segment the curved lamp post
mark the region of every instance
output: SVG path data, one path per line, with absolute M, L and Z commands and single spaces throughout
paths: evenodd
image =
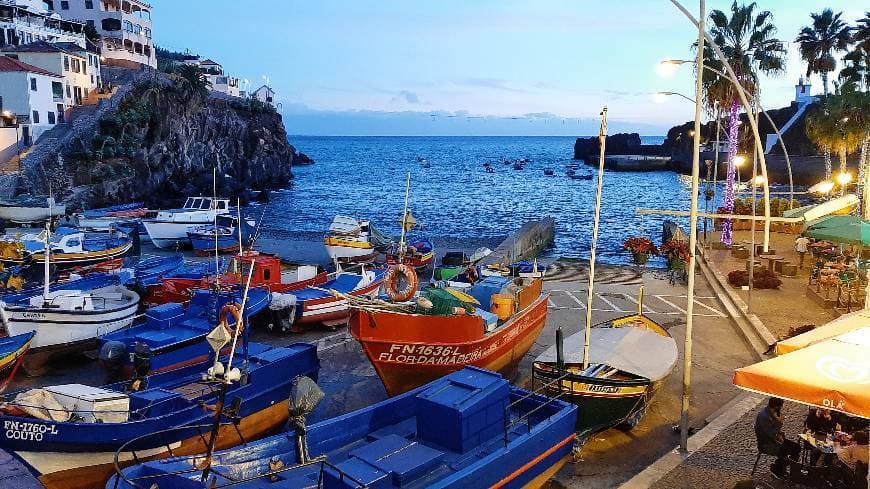
M 794 191 L 792 169 L 789 155 L 781 131 L 769 115 L 765 109 L 758 104 L 758 111 L 763 114 L 777 135 L 778 141 L 782 149 L 786 163 L 789 177 L 789 202 L 793 201 Z M 668 67 L 675 67 L 684 64 L 695 64 L 695 61 L 689 60 L 668 59 L 660 62 L 660 73 L 670 73 Z M 704 64 L 703 68 L 711 72 L 728 79 L 733 82 L 727 74 L 721 71 Z
M 728 76 L 735 88 L 741 103 L 747 113 L 749 122 L 752 130 L 762 173 L 766 180 L 763 187 L 764 193 L 764 211 L 765 211 L 763 248 L 765 252 L 769 250 L 769 245 L 771 217 L 769 184 L 767 180 L 767 167 L 761 139 L 753 109 L 747 95 L 736 74 L 719 46 L 715 43 L 713 39 L 703 28 L 703 19 L 697 19 L 677 0 L 668 0 L 681 12 L 701 31 L 703 37 L 714 51 L 726 69 Z M 698 65 L 703 66 L 702 53 L 698 57 Z M 697 50 L 702 51 L 702 46 L 700 42 Z

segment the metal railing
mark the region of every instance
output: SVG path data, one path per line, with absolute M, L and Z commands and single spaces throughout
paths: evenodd
M 554 384 L 562 381 L 567 374 L 552 381 L 544 384 L 538 389 L 534 389 L 534 373 L 533 371 L 532 390 L 515 400 L 509 403 L 505 408 L 504 435 L 504 446 L 507 447 L 509 443 L 509 434 L 511 428 L 525 421 L 528 433 L 532 428 L 531 423 L 533 414 L 543 409 L 552 405 L 557 401 L 562 401 L 563 393 L 561 389 L 557 395 L 551 396 L 545 392 Z M 511 415 L 511 409 L 525 402 L 536 401 L 541 404 L 525 412 L 514 420 Z M 546 418 L 549 419 L 560 411 L 557 409 Z

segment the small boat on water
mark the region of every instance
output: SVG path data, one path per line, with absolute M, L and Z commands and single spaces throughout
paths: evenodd
M 519 162 L 514 163 L 513 165 L 513 169 L 516 170 L 523 170 L 524 168 L 524 164 L 518 161 Z
M 61 269 L 76 267 L 85 267 L 128 255 L 136 249 L 136 238 L 122 232 L 98 233 L 84 233 L 78 229 L 66 227 L 58 227 L 51 235 L 48 245 L 51 251 L 52 261 L 56 268 Z M 43 261 L 46 247 L 45 231 L 38 234 L 30 234 L 19 237 L 8 237 L 0 242 L 0 263 L 7 266 Z
M 564 359 L 558 359 L 556 344 L 544 352 L 533 361 L 533 386 L 538 381 L 550 386 L 546 391 L 551 395 L 556 396 L 578 405 L 577 431 L 582 436 L 622 425 L 632 428 L 641 420 L 660 385 L 673 369 L 678 357 L 676 342 L 663 327 L 645 315 L 640 313 L 596 324 L 591 329 L 588 365 L 584 370 L 582 362 L 585 339 L 585 331 L 568 336 L 564 341 Z
M 182 208 L 149 212 L 142 221 L 154 246 L 160 248 L 189 247 L 190 243 L 187 233 L 194 230 L 198 226 L 214 224 L 216 215 L 227 215 L 232 213 L 228 199 L 215 199 L 211 197 L 188 197 Z
M 367 263 L 372 261 L 378 256 L 379 252 L 375 244 L 380 241 L 383 245 L 393 242 L 384 237 L 366 220 L 360 220 L 347 216 L 335 216 L 324 239 L 324 244 L 329 257 L 333 262 L 348 263 Z
M 572 457 L 576 406 L 512 386 L 498 374 L 477 368 L 468 367 L 409 392 L 340 416 L 303 427 L 301 432 L 289 431 L 215 454 L 204 477 L 201 456 L 181 457 L 149 462 L 126 469 L 106 484 L 106 489 L 131 489 L 143 487 L 178 488 L 301 489 L 406 488 L 535 488 L 542 486 Z
M 134 459 L 141 461 L 205 451 L 209 428 L 215 417 L 212 407 L 221 396 L 221 370 L 204 363 L 146 377 L 145 381 L 123 382 L 97 387 L 79 384 L 57 385 L 6 394 L 0 412 L 0 422 L 6 428 L 0 432 L 0 447 L 25 463 L 47 489 L 91 489 L 103 486 L 114 472 L 116 463 L 120 468 L 131 465 Z M 316 379 L 319 367 L 315 345 L 295 344 L 282 348 L 250 343 L 246 357 L 237 351 L 235 357 L 239 369 L 234 374 L 245 378 L 225 386 L 227 404 L 233 422 L 220 426 L 215 439 L 217 449 L 228 448 L 271 432 L 284 424 L 288 417 L 288 399 L 293 378 L 302 375 Z
M 12 381 L 35 335 L 35 330 L 31 332 L 4 338 L 0 338 L 0 392 L 3 392 L 8 384 Z
M 20 223 L 30 223 L 44 221 L 50 217 L 61 216 L 65 214 L 66 210 L 65 205 L 58 205 L 55 201 L 53 197 L 33 197 L 30 196 L 17 199 L 13 201 L 6 201 L 0 202 L 0 219 L 11 222 Z
M 545 168 L 547 169 L 544 169 L 544 175 L 547 176 L 554 176 L 555 173 L 553 169 L 549 168 Z
M 199 255 L 207 255 L 215 253 L 216 248 L 219 252 L 240 252 L 239 247 L 246 249 L 250 247 L 256 229 L 243 219 L 240 224 L 238 217 L 230 215 L 217 216 L 217 226 L 213 223 L 194 227 L 187 235 L 193 249 Z
M 452 288 L 430 287 L 422 291 L 416 302 L 399 304 L 394 309 L 360 306 L 353 309 L 349 324 L 350 333 L 360 343 L 383 383 L 389 396 L 402 393 L 469 365 L 507 373 L 516 366 L 539 336 L 546 320 L 548 294 L 542 291 L 542 279 L 487 277 L 462 291 Z
M 588 174 L 578 175 L 574 173 L 572 173 L 567 175 L 570 179 L 575 180 L 592 180 L 593 176 L 594 175 Z
M 135 374 L 142 376 L 166 371 L 193 364 L 207 361 L 212 352 L 206 338 L 220 319 L 221 314 L 227 314 L 224 308 L 231 304 L 238 310 L 243 300 L 243 290 L 238 286 L 218 291 L 195 288 L 186 308 L 180 303 L 169 303 L 149 308 L 145 313 L 146 322 L 107 334 L 100 339 L 100 358 L 106 365 L 119 370 L 125 379 Z M 272 295 L 265 288 L 251 287 L 248 291 L 247 301 L 242 316 L 245 328 L 250 327 L 250 320 L 268 307 Z

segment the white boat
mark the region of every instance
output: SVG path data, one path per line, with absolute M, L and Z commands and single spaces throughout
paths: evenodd
M 32 198 L 26 199 L 16 202 L 0 202 L 0 219 L 7 221 L 19 223 L 27 223 L 43 221 L 51 217 L 64 215 L 66 210 L 65 205 L 57 205 L 52 197 L 47 197 L 44 203 L 40 199 Z
M 375 259 L 379 253 L 372 242 L 371 224 L 366 220 L 358 220 L 352 217 L 344 216 L 336 216 L 330 226 L 328 233 L 324 239 L 324 244 L 330 259 L 334 262 L 353 262 L 358 263 L 369 262 Z
M 0 319 L 10 336 L 36 331 L 29 354 L 25 359 L 24 367 L 32 374 L 40 372 L 44 363 L 55 354 L 72 350 L 85 351 L 96 347 L 100 336 L 128 326 L 133 322 L 140 299 L 138 294 L 121 286 L 110 286 L 87 290 L 49 290 L 50 252 L 44 255 L 44 288 L 42 294 L 24 298 L 12 303 L 0 302 Z M 50 240 L 47 223 L 44 237 L 46 249 Z
M 189 247 L 190 244 L 187 233 L 192 231 L 198 226 L 214 224 L 215 216 L 230 214 L 229 199 L 214 199 L 210 197 L 189 197 L 182 208 L 157 211 L 156 216 L 143 219 L 143 223 L 153 244 L 158 248 Z

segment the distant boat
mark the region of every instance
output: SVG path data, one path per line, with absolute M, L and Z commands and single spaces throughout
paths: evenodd
M 65 205 L 56 203 L 53 197 L 24 197 L 11 201 L 0 202 L 0 219 L 7 221 L 18 223 L 30 223 L 44 221 L 50 217 L 61 216 L 65 214 L 66 210 Z
M 309 426 L 297 419 L 292 430 L 214 454 L 208 477 L 203 477 L 202 456 L 186 456 L 158 462 L 150 461 L 125 470 L 105 484 L 107 489 L 130 489 L 150 487 L 203 489 L 326 488 L 340 489 L 459 488 L 538 488 L 571 458 L 574 442 L 573 424 L 576 417 L 576 407 L 511 385 L 496 373 L 470 367 L 436 380 L 415 390 Z M 319 400 L 323 393 L 307 395 Z
M 134 223 L 138 224 L 148 211 L 142 202 L 133 202 L 135 203 L 121 204 L 108 207 L 86 210 L 73 215 L 73 219 L 77 222 L 78 227 L 83 229 L 104 230 L 110 229 L 114 224 L 121 223 Z
M 555 173 L 553 169 L 549 168 L 545 168 L 547 169 L 544 169 L 544 175 L 549 176 L 554 176 Z
M 421 238 L 408 241 L 407 250 L 402 262 L 418 270 L 425 269 L 433 263 L 435 255 L 434 244 L 427 238 Z M 391 250 L 391 252 L 385 255 L 386 263 L 390 265 L 398 264 L 399 260 L 398 254 L 396 250 Z
M 523 164 L 519 162 L 513 164 L 513 169 L 516 170 L 523 170 L 524 168 Z
M 421 156 L 417 156 L 416 159 L 416 160 L 418 163 L 422 163 L 427 161 L 425 157 Z
M 657 391 L 676 364 L 678 354 L 676 342 L 662 326 L 643 314 L 635 314 L 594 325 L 591 329 L 588 367 L 584 371 L 582 363 L 585 335 L 584 330 L 565 338 L 563 366 L 558 365 L 556 344 L 544 352 L 533 361 L 533 377 L 550 386 L 545 392 L 579 405 L 577 430 L 582 436 L 621 425 L 633 427 L 640 421 Z
M 590 174 L 581 175 L 573 174 L 574 173 L 566 175 L 571 179 L 576 180 L 592 180 L 593 176 Z
M 231 213 L 229 199 L 214 199 L 210 197 L 189 197 L 182 208 L 157 211 L 148 213 L 150 217 L 143 219 L 143 223 L 153 244 L 158 248 L 189 247 L 190 243 L 187 233 L 193 231 L 195 227 L 205 225 L 214 224 L 216 215 L 225 215 Z

